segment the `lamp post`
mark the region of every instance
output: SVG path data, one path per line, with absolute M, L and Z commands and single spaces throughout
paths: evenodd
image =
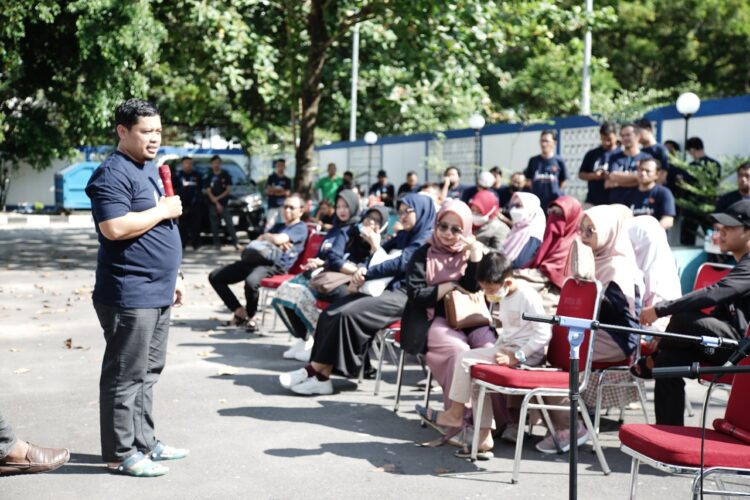
M 688 126 L 690 117 L 696 113 L 700 107 L 700 98 L 695 93 L 687 92 L 679 96 L 676 102 L 677 111 L 683 116 L 685 121 L 684 134 L 683 152 L 682 156 L 684 161 L 686 161 L 687 148 L 686 145 L 688 137 Z
M 364 138 L 365 143 L 368 144 L 368 177 L 367 190 L 371 184 L 372 157 L 372 149 L 373 145 L 377 142 L 378 138 L 377 134 L 373 131 L 369 131 L 365 133 Z
M 485 120 L 483 116 L 477 113 L 475 113 L 468 118 L 469 127 L 475 131 L 475 140 L 474 163 L 474 170 L 475 184 L 478 180 L 481 168 L 480 163 L 481 149 L 480 132 L 485 124 Z

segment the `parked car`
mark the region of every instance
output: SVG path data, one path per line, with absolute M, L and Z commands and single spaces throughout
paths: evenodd
M 238 232 L 242 231 L 246 232 L 249 239 L 253 239 L 262 233 L 265 222 L 265 215 L 262 196 L 258 189 L 256 184 L 242 167 L 233 162 L 222 162 L 222 169 L 230 175 L 232 183 L 228 204 L 235 228 Z M 204 184 L 208 183 L 208 177 L 211 171 L 209 158 L 193 157 L 193 170 L 201 175 L 204 180 Z M 211 229 L 208 214 L 208 199 L 204 194 L 201 209 L 201 234 L 211 235 Z M 179 166 L 179 158 L 163 159 L 160 164 L 165 163 L 171 167 L 173 179 Z M 221 218 L 221 225 L 224 226 L 224 222 Z

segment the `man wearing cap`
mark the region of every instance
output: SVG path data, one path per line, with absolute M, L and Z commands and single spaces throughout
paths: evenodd
M 371 196 L 378 197 L 384 206 L 391 208 L 395 208 L 394 199 L 395 201 L 395 189 L 393 185 L 388 182 L 387 174 L 385 170 L 380 170 L 378 173 L 378 181 L 371 186 L 368 194 Z
M 711 213 L 711 217 L 719 227 L 721 252 L 732 252 L 738 264 L 723 278 L 714 284 L 687 294 L 678 299 L 663 302 L 643 309 L 640 318 L 641 324 L 650 325 L 659 317 L 672 316 L 666 331 L 698 336 L 709 336 L 739 340 L 744 337 L 750 316 L 750 200 L 742 200 L 732 205 L 722 213 Z M 693 362 L 703 362 L 722 365 L 732 353 L 731 349 L 707 349 L 697 344 L 664 338 L 658 342 L 657 350 L 651 356 L 640 358 L 630 370 L 637 376 L 650 379 L 652 368 L 687 365 Z M 684 381 L 680 378 L 660 378 L 655 381 L 655 396 L 656 424 L 683 425 L 684 399 Z M 714 307 L 710 314 L 703 313 L 702 309 Z

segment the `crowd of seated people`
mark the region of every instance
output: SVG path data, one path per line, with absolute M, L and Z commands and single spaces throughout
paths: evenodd
M 721 198 L 721 213 L 713 214 L 723 251 L 732 253 L 739 263 L 726 278 L 705 289 L 682 296 L 677 269 L 666 237 L 675 216 L 674 199 L 669 189 L 670 169 L 662 146 L 656 144 L 645 122 L 620 126 L 619 143 L 614 124 L 601 125 L 601 146 L 585 155 L 579 176 L 590 184 L 585 204 L 563 193 L 567 171 L 561 158 L 554 154 L 556 135 L 550 131 L 541 132 L 541 154 L 531 159 L 525 174 L 514 173 L 509 186 L 503 186 L 500 170 L 479 177 L 475 188 L 461 185 L 459 168 L 448 167 L 442 184 L 418 184 L 413 171 L 396 196 L 390 193 L 384 171 L 373 189 L 381 193 L 367 200 L 346 185 L 336 191 L 334 203 L 324 203 L 313 222 L 326 233 L 317 255 L 300 264 L 303 272 L 278 288 L 272 305 L 296 342 L 282 356 L 305 364 L 279 376 L 280 386 L 302 396 L 333 394 L 332 374 L 354 378 L 368 365 L 368 351 L 376 333 L 401 319 L 401 347 L 408 353 L 423 356 L 442 392 L 444 410 L 416 406 L 421 419 L 449 438 L 472 423 L 471 409 L 476 403 L 470 373 L 472 364 L 497 364 L 511 367 L 543 365 L 551 333 L 549 325 L 524 320 L 521 313 L 554 314 L 563 283 L 572 276 L 569 264 L 571 249 L 590 255 L 592 275 L 601 285 L 598 321 L 606 325 L 738 338 L 744 335 L 750 310 L 750 281 L 744 274 L 750 264 L 750 163 L 738 169 L 738 192 Z M 229 322 L 255 332 L 259 280 L 288 270 L 302 252 L 309 229 L 301 221 L 303 202 L 299 195 L 290 195 L 282 208 L 282 221 L 248 246 L 241 260 L 212 272 L 208 279 L 234 317 Z M 674 342 L 651 340 L 649 355 L 633 361 L 641 337 L 602 328 L 597 332 L 592 361 L 632 365 L 622 376 L 649 379 L 654 367 L 686 364 L 692 361 L 720 363 L 727 358 L 725 350 L 709 353 Z M 492 395 L 479 416 L 479 459 L 492 457 L 494 428 L 504 440 L 514 441 L 518 431 L 518 398 Z M 536 446 L 542 453 L 555 453 L 586 442 L 589 434 L 583 426 L 571 431 L 567 412 L 551 411 L 549 432 Z M 445 298 L 454 293 L 475 295 L 493 312 L 487 323 L 468 327 L 451 326 Z M 660 379 L 655 386 L 656 423 L 681 424 L 685 393 L 680 379 Z M 242 306 L 227 285 L 244 280 L 246 304 Z M 551 404 L 566 405 L 568 398 L 544 398 Z M 633 400 L 630 395 L 611 404 L 621 406 Z M 472 451 L 464 446 L 456 455 L 467 458 Z M 715 308 L 708 316 L 700 310 L 710 306 Z M 389 228 L 392 210 L 398 217 Z

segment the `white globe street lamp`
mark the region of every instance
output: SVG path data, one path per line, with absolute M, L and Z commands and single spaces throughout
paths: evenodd
M 683 151 L 683 160 L 686 160 L 687 149 L 686 145 L 688 137 L 688 126 L 690 117 L 696 113 L 700 108 L 700 98 L 695 93 L 687 92 L 679 96 L 676 102 L 677 111 L 683 116 L 685 121 Z

